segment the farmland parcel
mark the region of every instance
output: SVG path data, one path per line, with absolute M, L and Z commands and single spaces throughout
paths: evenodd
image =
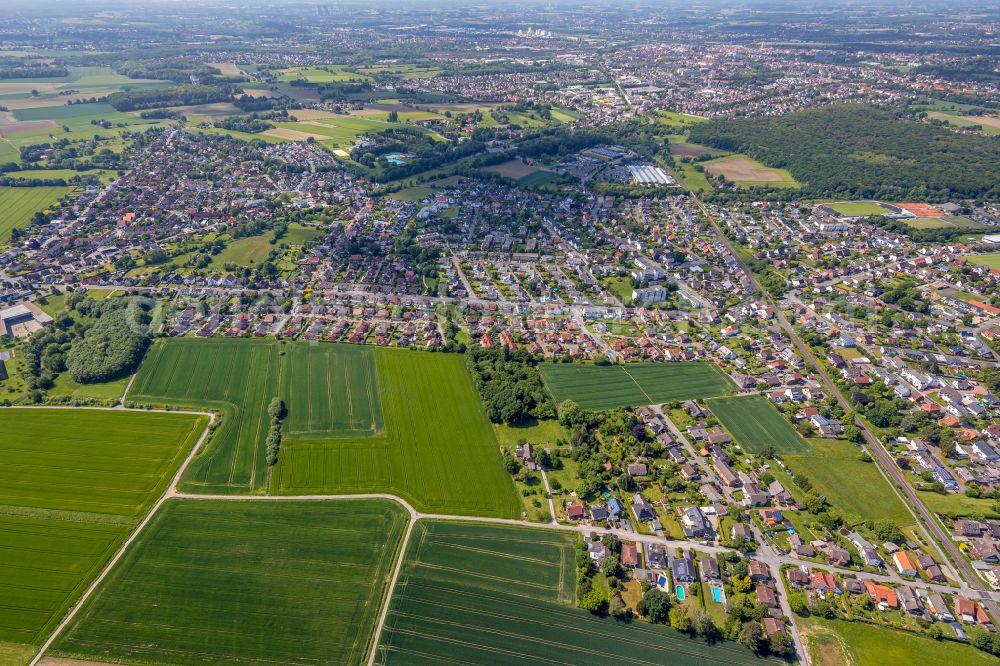
M 875 463 L 859 460 L 859 448 L 851 442 L 825 439 L 810 439 L 810 450 L 804 454 L 786 454 L 783 460 L 794 473 L 804 475 L 811 481 L 814 492 L 825 497 L 842 512 L 849 523 L 864 519 L 890 519 L 900 526 L 913 522 L 913 518 L 881 473 Z M 790 483 L 792 493 L 798 493 L 797 487 Z M 823 464 L 816 464 L 817 456 L 821 456 Z
M 665 627 L 638 622 L 627 625 L 594 616 L 571 606 L 575 595 L 575 536 L 527 528 L 432 521 L 419 521 L 415 526 L 375 659 L 378 664 L 438 664 L 445 653 L 451 663 L 674 664 L 682 666 L 712 664 L 766 664 L 740 645 L 727 642 L 709 645 Z
M 45 209 L 62 196 L 72 191 L 71 187 L 60 187 L 0 187 L 0 236 L 0 243 L 4 243 L 9 239 L 11 231 L 16 228 L 21 229 L 27 225 L 35 213 Z
M 852 664 L 884 663 L 889 664 L 919 664 L 923 666 L 983 666 L 997 663 L 995 658 L 970 646 L 950 641 L 939 641 L 914 633 L 883 628 L 862 623 L 822 619 L 814 616 L 806 620 L 800 620 L 815 666 L 838 666 Z
M 385 432 L 379 436 L 356 435 L 322 439 L 294 439 L 285 443 L 272 477 L 271 491 L 279 494 L 388 492 L 403 497 L 420 511 L 452 514 L 517 517 L 521 509 L 510 478 L 499 463 L 499 446 L 461 355 L 378 349 L 374 353 L 378 392 Z M 352 391 L 352 403 L 364 410 L 367 394 Z M 289 402 L 289 414 L 302 407 L 292 398 Z
M 0 638 L 0 655 L 4 643 L 39 644 L 163 491 L 208 420 L 194 415 L 77 409 L 5 409 L 2 416 L 6 463 L 0 468 Z
M 779 453 L 786 454 L 810 455 L 812 450 L 807 441 L 803 439 L 765 397 L 757 395 L 708 400 L 708 406 L 737 443 L 751 453 L 759 453 L 769 444 Z
M 697 399 L 728 394 L 734 386 L 727 376 L 714 364 L 698 362 L 663 364 L 639 364 L 604 366 L 577 364 L 545 364 L 540 366 L 541 376 L 557 404 L 567 399 L 575 401 L 583 408 L 598 410 L 662 403 L 677 400 Z
M 278 391 L 278 345 L 274 340 L 260 341 L 205 339 L 157 342 L 150 350 L 127 397 L 130 402 L 188 408 L 215 409 L 222 413 L 221 425 L 211 441 L 186 470 L 181 487 L 187 491 L 232 493 L 250 492 L 263 486 L 266 475 L 263 442 L 269 426 L 266 404 Z
M 91 660 L 153 664 L 232 663 L 283 664 L 295 663 L 360 664 L 364 659 L 408 515 L 397 503 L 381 500 L 256 502 L 211 500 L 169 500 L 55 645 L 55 654 Z
M 808 455 L 813 452 L 809 444 L 778 412 L 767 399 L 759 395 L 723 398 L 708 401 L 709 407 L 722 425 L 745 450 L 752 453 L 759 453 L 768 445 L 772 445 L 778 454 L 789 454 Z
M 156 343 L 140 372 L 128 400 L 147 404 L 204 405 L 223 411 L 222 424 L 209 446 L 190 466 L 181 487 L 195 492 L 305 494 L 388 492 L 403 497 L 422 511 L 508 517 L 519 516 L 519 505 L 512 482 L 500 464 L 498 444 L 461 356 L 341 345 L 278 342 L 274 340 L 179 339 Z M 289 408 L 278 466 L 267 468 L 263 444 L 269 426 L 266 405 L 279 394 Z

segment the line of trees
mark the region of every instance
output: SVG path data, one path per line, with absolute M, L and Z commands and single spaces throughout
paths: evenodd
M 273 397 L 268 408 L 268 414 L 271 420 L 268 434 L 265 443 L 267 464 L 271 466 L 275 465 L 278 459 L 282 437 L 282 423 L 287 413 L 284 401 L 279 397 Z
M 13 67 L 4 67 L 0 68 L 0 79 L 46 78 L 56 78 L 69 76 L 68 68 L 56 66 L 15 66 Z

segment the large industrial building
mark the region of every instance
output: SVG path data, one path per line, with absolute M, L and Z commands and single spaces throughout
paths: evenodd
M 663 169 L 657 166 L 649 165 L 634 165 L 628 167 L 634 182 L 640 185 L 649 185 L 672 186 L 675 184 L 675 180 Z
M 0 337 L 19 338 L 26 337 L 39 330 L 49 323 L 53 321 L 51 317 L 45 313 L 33 303 L 25 301 L 0 311 Z

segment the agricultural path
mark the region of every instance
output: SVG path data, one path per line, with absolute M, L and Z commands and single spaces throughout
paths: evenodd
M 176 472 L 167 488 L 129 537 L 123 543 L 40 648 L 29 665 L 36 666 L 57 638 L 71 622 L 86 602 L 122 559 L 129 548 L 169 499 L 228 501 L 274 501 L 328 501 L 370 499 L 381 499 L 396 502 L 408 512 L 410 519 L 399 548 L 399 554 L 383 601 L 383 605 L 374 631 L 367 664 L 373 666 L 376 654 L 375 649 L 381 636 L 415 522 L 419 520 L 434 520 L 500 524 L 538 529 L 552 529 L 580 534 L 614 534 L 623 540 L 691 549 L 715 555 L 732 551 L 728 548 L 686 540 L 675 540 L 623 530 L 585 525 L 568 525 L 555 522 L 554 506 L 550 497 L 553 522 L 545 524 L 521 520 L 486 517 L 420 513 L 404 499 L 388 493 L 372 493 L 337 495 L 222 495 L 187 493 L 178 490 L 177 486 L 187 469 L 209 437 L 217 415 L 207 412 L 144 409 L 134 411 L 194 414 L 208 416 L 209 420 L 203 432 Z M 799 560 L 771 552 L 766 546 L 757 552 L 756 558 L 767 564 L 776 575 L 784 564 L 801 565 Z M 862 579 L 882 582 L 893 581 L 887 576 L 834 568 L 843 573 L 849 573 Z M 98 408 L 59 405 L 55 406 L 33 406 L 29 409 L 95 409 L 122 410 L 124 406 Z M 809 654 L 797 640 L 798 653 L 804 664 L 809 664 Z M 923 586 L 945 592 L 953 592 L 954 588 L 923 583 Z M 1000 593 L 983 592 L 983 596 L 992 603 L 999 597 Z M 791 619 L 790 609 L 784 609 Z M 798 638 L 796 630 L 792 635 Z
M 114 554 L 111 559 L 85 591 L 44 643 L 30 663 L 31 666 L 35 666 L 58 636 L 73 618 L 85 602 L 109 574 L 124 555 L 130 546 L 138 537 L 170 496 L 173 489 L 212 431 L 211 426 L 216 418 L 214 414 L 205 412 L 155 410 L 135 410 L 149 412 L 194 414 L 207 416 L 209 420 L 201 435 L 176 472 L 167 489 L 156 502 L 144 518 Z M 34 406 L 33 409 L 94 409 L 84 407 L 66 406 Z M 118 406 L 109 409 L 124 409 Z

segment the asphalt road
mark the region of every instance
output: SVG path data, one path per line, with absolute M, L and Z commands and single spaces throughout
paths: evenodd
M 964 587 L 973 591 L 994 618 L 1000 618 L 1000 609 L 988 590 L 954 542 L 919 498 L 885 448 L 860 418 L 855 417 L 854 423 L 861 431 L 870 451 L 882 469 L 902 494 L 911 510 L 915 510 L 922 521 L 922 527 L 930 533 L 939 548 L 945 551 L 953 569 L 959 576 Z M 754 275 L 744 263 L 707 208 L 692 194 L 694 199 L 719 237 L 727 246 L 764 300 L 773 307 L 778 323 L 801 354 L 813 366 L 829 392 L 846 412 L 852 411 L 852 407 L 808 347 L 795 332 L 782 310 L 761 286 Z

